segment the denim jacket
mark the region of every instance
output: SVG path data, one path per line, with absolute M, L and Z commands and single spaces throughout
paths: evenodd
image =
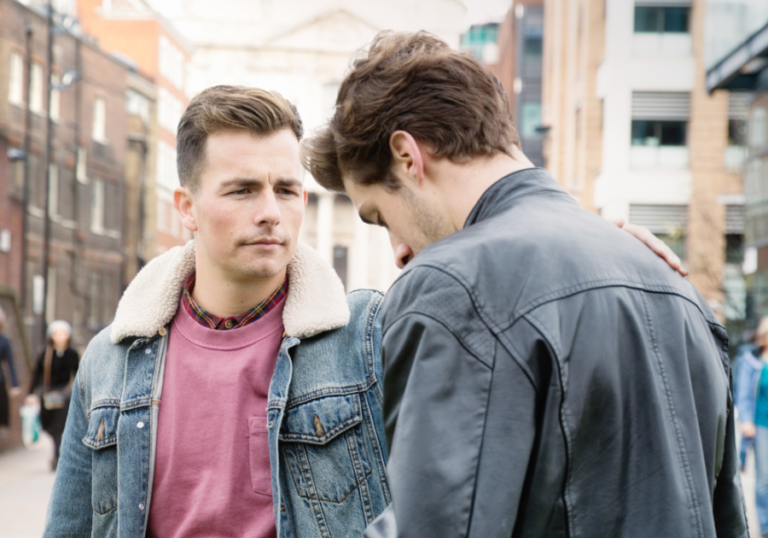
M 356 291 L 345 297 L 341 282 L 327 263 L 310 247 L 300 244 L 287 272 L 290 284 L 283 315 L 286 330 L 269 389 L 268 420 L 273 501 L 278 538 L 341 537 L 359 536 L 391 500 L 385 469 L 387 454 L 382 420 L 381 361 L 381 329 L 378 316 L 382 295 L 372 291 Z M 145 537 L 151 507 L 159 409 L 162 400 L 163 378 L 169 326 L 177 308 L 184 278 L 194 267 L 194 242 L 154 259 L 133 281 L 121 301 L 113 324 L 92 340 L 83 358 L 75 384 L 57 475 L 46 521 L 45 537 Z

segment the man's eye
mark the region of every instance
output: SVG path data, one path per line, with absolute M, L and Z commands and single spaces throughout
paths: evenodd
M 247 194 L 249 193 L 249 190 L 247 188 L 243 188 L 235 191 L 232 191 L 230 194 L 236 195 Z
M 282 189 L 277 189 L 277 193 L 279 194 L 288 195 L 294 195 L 298 194 L 294 191 L 289 189 L 280 188 Z

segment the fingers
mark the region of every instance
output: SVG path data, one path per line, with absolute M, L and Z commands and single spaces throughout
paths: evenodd
M 630 224 L 625 224 L 622 229 L 633 235 L 644 243 L 655 253 L 664 260 L 675 270 L 683 276 L 687 276 L 688 272 L 682 267 L 682 263 L 680 259 L 671 249 L 671 248 L 658 238 L 646 228 L 641 226 Z

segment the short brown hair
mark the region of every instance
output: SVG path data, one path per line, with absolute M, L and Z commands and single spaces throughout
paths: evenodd
M 505 92 L 491 71 L 468 53 L 455 52 L 442 40 L 424 31 L 416 33 L 395 33 L 384 31 L 376 36 L 365 57 L 355 61 L 340 87 L 334 114 L 327 126 L 302 143 L 302 163 L 319 184 L 330 190 L 344 192 L 341 173 L 351 173 L 356 183 L 367 184 L 382 183 L 389 188 L 397 188 L 397 182 L 390 172 L 392 155 L 388 144 L 393 131 L 404 130 L 429 147 L 432 156 L 462 162 L 478 157 L 510 152 L 513 145 L 520 143 Z
M 177 165 L 180 183 L 194 191 L 198 188 L 200 175 L 205 165 L 205 144 L 209 135 L 224 130 L 246 130 L 255 135 L 267 135 L 289 127 L 300 141 L 303 134 L 303 125 L 296 107 L 277 92 L 236 86 L 216 86 L 207 89 L 192 99 L 180 121 L 177 132 Z

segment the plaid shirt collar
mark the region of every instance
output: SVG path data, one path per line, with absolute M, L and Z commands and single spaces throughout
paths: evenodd
M 185 281 L 182 297 L 182 303 L 186 311 L 200 324 L 211 329 L 220 330 L 228 330 L 243 327 L 261 318 L 281 302 L 287 294 L 287 278 L 270 297 L 255 307 L 239 315 L 226 318 L 221 318 L 202 309 L 192 297 L 197 274 L 193 271 Z

